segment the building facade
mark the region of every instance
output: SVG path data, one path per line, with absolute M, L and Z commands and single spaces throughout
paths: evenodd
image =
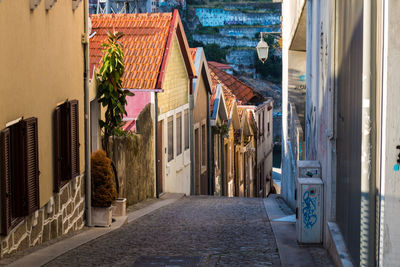
M 256 183 L 256 191 L 254 196 L 261 197 L 266 197 L 271 192 L 271 188 L 273 184 L 272 175 L 273 151 L 273 131 L 274 133 L 273 124 L 273 100 L 274 99 L 270 98 L 262 104 L 258 106 L 254 109 L 254 118 L 257 123 L 258 132 L 257 139 L 257 160 Z
M 78 1 L 71 5 L 71 1 L 62 1 L 50 5 L 46 2 L 24 0 L 10 1 L 0 1 L 1 32 L 9 36 L 1 41 L 2 48 L 0 53 L 4 64 L 0 65 L 2 84 L 0 91 L 3 96 L 0 100 L 1 190 L 1 256 L 42 243 L 83 227 L 85 210 L 84 171 L 85 164 L 84 157 L 84 138 L 84 46 L 82 42 L 86 12 L 85 5 Z
M 210 128 L 209 115 L 210 111 L 209 106 L 209 102 L 212 84 L 211 78 L 209 72 L 208 67 L 203 48 L 199 47 L 190 49 L 196 69 L 196 76 L 198 77 L 193 80 L 193 89 L 191 102 L 192 129 L 192 139 L 193 155 L 191 158 L 193 173 L 194 195 L 206 195 L 211 194 L 210 185 L 211 181 L 210 180 L 210 154 L 211 150 L 210 143 Z
M 285 41 L 293 45 L 306 46 L 306 85 L 307 89 L 305 115 L 305 159 L 316 160 L 320 163 L 324 192 L 323 242 L 337 265 L 372 266 L 395 266 L 399 260 L 398 250 L 400 243 L 397 227 L 399 220 L 396 212 L 399 208 L 398 195 L 398 138 L 399 126 L 397 113 L 399 108 L 396 102 L 399 98 L 398 81 L 399 77 L 395 74 L 398 68 L 399 39 L 395 30 L 400 22 L 397 11 L 400 7 L 398 1 L 345 1 L 338 0 L 325 2 L 313 1 L 303 1 L 294 9 L 292 1 L 283 1 L 283 16 L 288 15 L 286 23 L 288 30 L 291 18 L 297 32 Z M 293 9 L 299 19 L 290 14 Z M 288 62 L 287 53 L 283 60 Z
M 108 31 L 120 31 L 125 34 L 120 42 L 131 49 L 124 51 L 125 70 L 122 87 L 133 92 L 136 96 L 128 97 L 126 109 L 128 115 L 123 119 L 126 121 L 125 130 L 134 130 L 136 118 L 147 104 L 152 105 L 155 114 L 154 123 L 156 138 L 155 146 L 156 172 L 156 191 L 158 195 L 164 192 L 183 193 L 190 194 L 190 163 L 189 114 L 189 97 L 193 79 L 195 75 L 195 70 L 183 28 L 178 11 L 171 13 L 135 14 L 101 14 L 92 16 L 93 30 L 97 32 L 90 41 L 91 45 L 91 52 L 90 57 L 92 70 L 101 63 L 101 43 L 106 40 Z M 127 27 L 136 30 L 126 31 Z M 151 35 L 155 38 L 147 38 Z M 142 46 L 145 42 L 148 46 Z

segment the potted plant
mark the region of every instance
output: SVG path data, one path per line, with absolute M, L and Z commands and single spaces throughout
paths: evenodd
M 121 128 L 124 125 L 123 118 L 127 113 L 125 107 L 127 103 L 126 97 L 135 95 L 122 87 L 122 77 L 124 73 L 124 54 L 122 48 L 122 44 L 118 41 L 123 37 L 123 33 L 119 32 L 109 32 L 107 42 L 102 44 L 103 50 L 102 65 L 99 71 L 98 78 L 99 85 L 97 95 L 98 100 L 105 109 L 105 120 L 100 120 L 99 124 L 104 133 L 103 146 L 107 153 L 105 154 L 110 155 L 109 147 L 108 145 L 110 136 L 119 136 L 128 134 Z M 126 198 L 120 199 L 113 199 L 114 212 L 114 216 L 126 216 Z M 114 166 L 115 181 L 117 181 L 116 171 Z
M 93 153 L 91 157 L 91 176 L 93 189 L 92 194 L 92 223 L 96 226 L 100 226 L 107 227 L 111 225 L 112 219 L 112 204 L 116 199 L 118 195 L 116 189 L 113 177 L 113 173 L 111 165 L 111 161 L 106 155 L 105 151 L 100 150 Z
M 112 203 L 113 209 L 113 217 L 126 216 L 126 207 L 127 199 L 125 198 L 118 198 Z M 114 163 L 112 161 L 111 164 L 114 176 L 114 180 L 116 185 L 117 195 L 120 196 L 120 192 L 118 179 L 117 170 Z

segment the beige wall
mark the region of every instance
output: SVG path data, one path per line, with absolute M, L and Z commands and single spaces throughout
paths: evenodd
M 189 80 L 183 57 L 181 53 L 180 47 L 175 33 L 169 59 L 166 68 L 166 73 L 164 79 L 163 88 L 165 92 L 158 94 L 158 103 L 160 110 L 160 114 L 162 114 L 177 108 L 187 103 L 188 103 Z
M 83 81 L 83 50 L 81 42 L 81 35 L 84 29 L 84 24 L 83 4 L 76 10 L 72 12 L 72 2 L 68 0 L 60 0 L 46 13 L 44 0 L 32 13 L 29 7 L 30 0 L 1 0 L 0 5 L 0 31 L 2 35 L 0 43 L 0 78 L 1 82 L 0 91 L 0 129 L 4 128 L 6 123 L 22 116 L 26 118 L 34 116 L 38 118 L 40 186 L 40 206 L 45 205 L 53 194 L 53 178 L 52 113 L 57 104 L 68 99 L 79 99 L 80 146 L 81 172 L 84 168 L 84 160 Z
M 198 81 L 199 85 L 197 89 L 198 91 L 196 94 L 195 105 L 193 113 L 193 122 L 196 123 L 201 123 L 202 121 L 207 119 L 207 95 L 206 86 L 204 80 L 203 75 L 199 74 L 199 79 Z

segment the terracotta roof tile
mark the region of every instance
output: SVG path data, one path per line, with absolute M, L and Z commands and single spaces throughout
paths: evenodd
M 213 61 L 208 61 L 209 65 L 211 65 L 221 70 L 233 69 L 232 67 L 226 64 L 221 63 Z
M 125 36 L 120 39 L 123 46 L 124 56 L 125 72 L 122 78 L 123 82 L 122 84 L 124 88 L 135 89 L 152 89 L 156 88 L 157 79 L 163 58 L 172 18 L 172 13 L 154 13 L 150 14 L 118 14 L 96 15 L 91 15 L 92 27 L 92 31 L 97 33 L 90 40 L 90 72 L 92 76 L 95 65 L 97 70 L 100 68 L 101 59 L 103 54 L 101 46 L 107 39 L 107 33 L 115 31 L 123 32 Z
M 209 63 L 210 72 L 214 73 L 214 75 L 219 82 L 219 83 L 223 84 L 228 88 L 231 90 L 231 91 L 237 98 L 239 100 L 244 104 L 248 104 L 252 99 L 253 97 L 257 96 L 255 93 L 255 89 L 249 86 L 234 76 L 227 73 L 214 66 L 215 65 Z
M 221 88 L 222 87 L 226 105 L 226 107 L 229 114 L 232 108 L 235 101 L 237 101 L 239 105 L 242 102 L 238 100 L 237 99 L 230 89 L 223 83 L 211 68 L 210 69 L 210 74 L 212 81 L 211 95 L 210 104 L 210 111 L 214 110 L 213 109 L 213 104 L 215 97 L 215 96 L 217 89 L 218 84 L 221 84 Z

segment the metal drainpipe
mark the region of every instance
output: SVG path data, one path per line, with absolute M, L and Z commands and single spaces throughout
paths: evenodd
M 158 163 L 159 158 L 158 151 L 158 142 L 159 144 L 158 137 L 158 96 L 156 91 L 155 94 L 155 175 L 156 193 L 156 198 L 159 198 L 159 191 L 160 193 L 159 186 L 159 182 Z
M 190 85 L 189 106 L 189 118 L 190 146 L 190 161 L 191 159 L 190 166 L 190 194 L 194 196 L 194 147 L 193 126 L 193 111 L 194 107 L 193 86 L 193 79 L 190 79 Z
M 220 136 L 221 149 L 220 147 L 221 154 L 221 189 L 221 195 L 224 196 L 225 196 L 225 166 L 224 149 L 224 137 L 221 133 Z
M 372 63 L 373 59 L 372 52 L 372 45 L 375 41 L 373 40 L 372 13 L 372 4 L 371 0 L 365 0 L 363 3 L 363 52 L 362 75 L 362 126 L 361 130 L 362 134 L 361 161 L 361 205 L 360 228 L 360 266 L 375 266 L 375 258 L 374 254 L 375 244 L 375 228 L 374 230 L 375 221 L 373 215 L 375 214 L 374 209 L 374 189 L 371 187 L 375 182 L 371 172 L 372 164 L 372 145 L 373 147 L 372 136 L 371 105 L 375 105 L 374 100 L 370 97 L 374 95 L 371 92 L 373 86 L 371 85 L 372 73 Z
M 91 213 L 91 181 L 90 148 L 90 113 L 89 90 L 89 50 L 88 27 L 88 21 L 89 17 L 88 6 L 88 0 L 85 0 L 83 5 L 84 11 L 84 34 L 83 38 L 84 58 L 84 118 L 85 136 L 84 134 L 85 142 L 85 173 L 86 177 L 85 182 L 85 187 L 86 215 L 86 226 L 92 226 Z
M 208 193 L 209 195 L 213 195 L 212 186 L 212 175 L 211 166 L 212 162 L 211 155 L 211 135 L 210 116 L 210 110 L 209 93 L 207 92 L 207 135 L 207 146 L 208 164 L 208 176 L 209 186 Z

